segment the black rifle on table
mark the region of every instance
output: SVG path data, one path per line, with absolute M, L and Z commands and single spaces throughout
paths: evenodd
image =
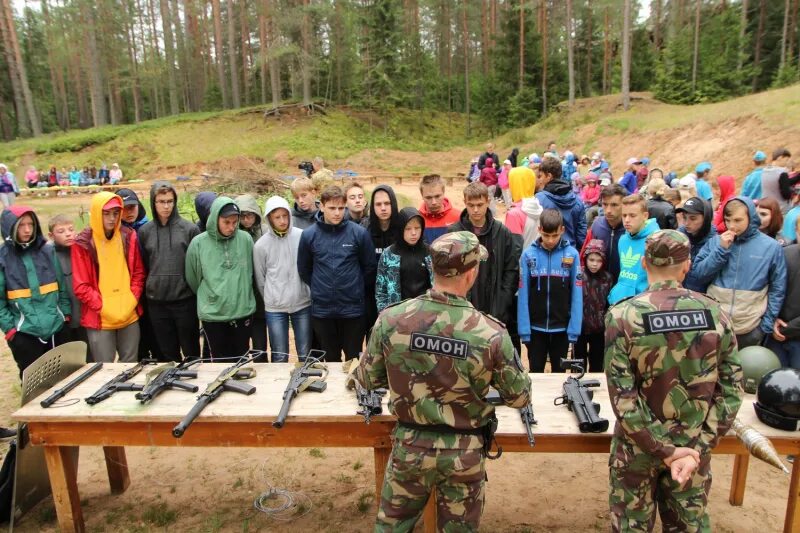
M 298 364 L 291 372 L 291 376 L 283 395 L 283 403 L 278 416 L 272 425 L 279 429 L 283 427 L 290 407 L 293 400 L 301 391 L 308 390 L 314 392 L 323 392 L 327 386 L 325 379 L 328 373 L 327 366 L 321 362 L 324 352 L 317 350 L 311 350 L 306 358 L 304 362 Z M 315 352 L 320 355 L 313 356 Z
M 137 363 L 136 365 L 123 371 L 106 383 L 99 389 L 84 400 L 90 405 L 94 405 L 108 398 L 118 391 L 139 391 L 143 389 L 144 385 L 130 382 L 131 379 L 141 372 L 145 365 L 156 364 L 159 362 L 154 359 L 146 358 Z
M 148 402 L 166 390 L 171 389 L 175 389 L 190 392 L 197 392 L 198 388 L 196 385 L 183 382 L 182 379 L 193 379 L 197 377 L 197 370 L 189 370 L 189 367 L 199 362 L 199 359 L 186 360 L 179 364 L 169 363 L 160 366 L 148 372 L 148 380 L 141 391 L 136 394 L 135 398 L 139 400 L 143 404 Z
M 356 413 L 363 416 L 366 424 L 371 423 L 371 417 L 382 414 L 382 398 L 386 393 L 386 389 L 367 390 L 356 381 L 355 384 L 356 397 L 360 408 Z
M 63 387 L 54 391 L 50 396 L 40 402 L 41 407 L 46 408 L 50 407 L 58 400 L 65 396 L 65 395 L 102 368 L 103 364 L 102 362 L 97 362 L 92 366 Z
M 534 416 L 532 405 L 529 399 L 528 403 L 525 407 L 518 409 L 524 427 L 526 431 L 529 444 L 531 447 L 535 447 L 535 439 L 532 426 L 538 424 Z M 504 405 L 504 404 L 498 392 L 494 389 L 491 388 L 485 399 L 489 404 L 496 405 Z
M 600 405 L 593 401 L 593 392 L 590 388 L 599 387 L 601 383 L 597 380 L 580 380 L 585 375 L 584 368 L 585 363 L 583 359 L 561 359 L 560 368 L 576 370 L 580 373 L 577 377 L 569 376 L 563 385 L 563 395 L 554 400 L 554 405 L 567 405 L 568 409 L 574 413 L 578 421 L 579 430 L 583 433 L 602 433 L 608 429 L 609 420 L 599 417 Z
M 209 383 L 192 408 L 173 429 L 172 433 L 174 437 L 181 438 L 191 424 L 207 406 L 219 397 L 225 391 L 234 392 L 246 395 L 251 395 L 256 391 L 256 387 L 246 383 L 242 383 L 237 380 L 249 379 L 256 376 L 256 371 L 253 367 L 242 368 L 264 353 L 260 351 L 253 351 L 243 356 L 233 365 L 222 371 L 213 382 Z

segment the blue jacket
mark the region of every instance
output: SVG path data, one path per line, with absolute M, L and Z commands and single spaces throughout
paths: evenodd
M 713 198 L 713 195 L 711 185 L 703 178 L 698 178 L 695 185 L 697 196 L 701 198 L 706 201 L 711 202 Z
M 563 237 L 559 244 L 551 251 L 545 250 L 541 245 L 541 238 L 537 240 L 523 252 L 520 261 L 521 273 L 517 304 L 518 332 L 522 342 L 530 342 L 531 331 L 552 332 L 567 332 L 569 342 L 576 342 L 581 332 L 583 313 L 583 296 L 580 260 L 578 251 Z
M 783 303 L 787 286 L 785 257 L 779 242 L 759 231 L 760 221 L 754 203 L 750 198 L 739 196 L 729 201 L 739 201 L 747 205 L 750 221 L 749 228 L 726 249 L 720 245 L 720 236 L 714 236 L 697 255 L 695 272 L 700 281 L 709 283 L 708 294 L 718 300 L 723 310 L 730 314 L 736 335 L 748 333 L 758 327 L 765 333 L 770 333 Z
M 787 212 L 784 218 L 784 224 L 781 232 L 784 238 L 788 242 L 797 241 L 797 235 L 796 228 L 797 220 L 800 215 L 800 206 L 795 206 Z
M 587 224 L 585 214 L 585 207 L 582 201 L 573 193 L 569 184 L 561 180 L 554 180 L 547 184 L 544 189 L 535 195 L 543 209 L 551 208 L 559 210 L 563 215 L 565 230 L 564 237 L 576 248 L 581 246 L 585 240 L 587 231 Z
M 621 269 L 617 282 L 611 290 L 608 300 L 612 305 L 624 299 L 644 292 L 648 287 L 648 279 L 641 262 L 644 255 L 646 238 L 660 229 L 655 219 L 648 219 L 642 229 L 635 235 L 626 232 L 620 239 L 618 247 Z
M 374 248 L 369 234 L 365 228 L 351 221 L 343 221 L 337 225 L 325 223 L 322 212 L 318 212 L 314 224 L 303 230 L 298 248 L 297 267 L 301 280 L 310 287 L 312 302 L 312 316 L 318 318 L 355 318 L 365 315 L 365 289 L 368 284 L 375 284 L 376 262 Z
M 747 175 L 743 183 L 741 191 L 741 196 L 745 196 L 755 200 L 760 199 L 762 194 L 761 187 L 761 183 L 763 167 L 756 167 L 751 173 Z
M 686 275 L 682 283 L 683 287 L 693 291 L 704 293 L 706 292 L 709 282 L 699 278 L 696 273 L 697 267 L 697 263 L 696 259 L 702 249 L 710 239 L 717 235 L 716 227 L 712 224 L 713 218 L 713 211 L 710 202 L 703 201 L 704 215 L 703 224 L 700 230 L 694 235 L 689 234 L 684 225 L 677 229 L 689 238 L 691 249 L 690 255 L 691 263 L 690 270 Z
M 627 190 L 629 194 L 635 194 L 638 189 L 638 182 L 637 177 L 635 172 L 628 170 L 624 175 L 619 184 Z

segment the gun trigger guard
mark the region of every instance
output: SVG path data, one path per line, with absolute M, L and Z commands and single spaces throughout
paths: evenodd
M 561 396 L 554 399 L 554 406 L 561 406 L 566 404 L 567 400 L 566 396 Z

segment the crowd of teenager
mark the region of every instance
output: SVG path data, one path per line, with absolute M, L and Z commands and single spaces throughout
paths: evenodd
M 800 208 L 800 182 L 786 149 L 775 150 L 770 165 L 760 151 L 738 197 L 733 176 L 713 176 L 710 163 L 699 163 L 694 172 L 682 177 L 649 169 L 647 159 L 630 158 L 617 178 L 601 153 L 578 157 L 568 151 L 559 155 L 553 142 L 544 153 L 520 158 L 517 148 L 502 163 L 491 144 L 474 163 L 463 192 L 464 210 L 455 209 L 446 194 L 445 180 L 433 173 L 420 179 L 420 207 L 400 207 L 391 185 L 378 185 L 369 194 L 354 180 L 341 187 L 324 179 L 300 178 L 291 181 L 291 199 L 276 195 L 265 199 L 264 209 L 251 194 L 231 198 L 204 191 L 195 195 L 196 223 L 178 213 L 178 191 L 167 181 L 155 181 L 149 192 L 150 221 L 135 191 L 98 192 L 91 199 L 88 226 L 76 234 L 72 219 L 62 214 L 49 219 L 46 233 L 33 209 L 7 202 L 0 218 L 0 326 L 21 372 L 48 349 L 70 340 L 87 341 L 90 361 L 133 361 L 148 356 L 173 362 L 205 355 L 219 358 L 238 357 L 251 348 L 265 352 L 265 361 L 286 362 L 291 349 L 302 358 L 313 348 L 324 350 L 328 362 L 357 357 L 379 312 L 396 303 L 422 294 L 432 287 L 430 242 L 450 231 L 472 231 L 489 253 L 467 298 L 478 309 L 505 323 L 518 350 L 524 345 L 532 372 L 561 371 L 557 362 L 573 344 L 575 356 L 587 359 L 590 371 L 603 370 L 603 318 L 607 308 L 648 288 L 642 261 L 646 237 L 663 228 L 677 228 L 690 238 L 692 261 L 684 286 L 713 296 L 732 319 L 739 346 L 767 343 L 787 366 L 800 367 L 800 303 L 792 295 L 800 290 L 800 245 L 795 244 Z
M 39 170 L 34 166 L 30 166 L 24 174 L 24 182 L 28 189 L 46 189 L 52 187 L 60 187 L 59 195 L 66 195 L 70 192 L 81 192 L 81 189 L 92 185 L 119 185 L 123 179 L 123 173 L 118 163 L 113 163 L 110 168 L 105 164 L 101 164 L 99 169 L 95 166 L 85 166 L 81 169 L 73 165 L 69 170 L 65 166 L 58 170 L 56 166 L 51 165 L 48 170 Z M 15 198 L 21 191 L 15 174 L 8 169 L 7 165 L 0 163 L 0 200 L 5 208 L 14 203 Z

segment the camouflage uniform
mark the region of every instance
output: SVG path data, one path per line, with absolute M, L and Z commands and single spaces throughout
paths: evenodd
M 466 299 L 432 289 L 424 295 L 389 307 L 382 312 L 374 327 L 356 377 L 366 389 L 389 387 L 391 409 L 400 421 L 393 435 L 394 445 L 387 466 L 375 531 L 411 531 L 435 486 L 439 531 L 477 531 L 483 507 L 485 475 L 483 439 L 475 430 L 484 427 L 494 415 L 494 408 L 484 401 L 491 385 L 497 389 L 507 405 L 518 408 L 528 405 L 530 382 L 503 324 L 476 310 Z M 457 275 L 474 267 L 484 252 L 473 233 L 457 232 L 440 237 L 432 246 L 432 263 L 437 275 Z
M 610 454 L 609 500 L 613 531 L 652 531 L 657 505 L 665 531 L 711 531 L 706 506 L 711 483 L 710 453 L 733 422 L 741 403 L 741 367 L 730 319 L 713 299 L 681 287 L 678 281 L 652 283 L 647 291 L 613 306 L 606 315 L 605 366 L 611 403 L 617 419 Z M 648 236 L 645 258 L 654 267 L 683 263 L 689 256 L 688 238 L 672 229 Z M 690 447 L 700 452 L 700 465 L 682 489 L 671 477 L 670 470 L 663 461 L 673 453 L 675 447 Z

